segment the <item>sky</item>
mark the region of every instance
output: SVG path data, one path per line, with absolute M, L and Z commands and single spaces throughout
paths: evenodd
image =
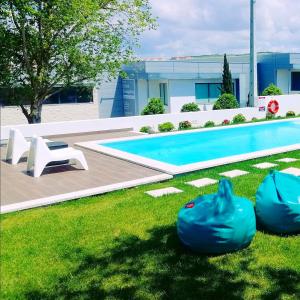
M 157 30 L 144 33 L 141 39 L 141 48 L 136 51 L 139 57 L 165 57 L 208 54 L 241 53 L 249 53 L 249 26 L 250 0 L 149 0 L 152 6 L 152 12 L 158 19 L 159 26 Z M 257 51 L 300 52 L 300 0 L 256 0 L 256 6 L 257 12 L 256 31 Z

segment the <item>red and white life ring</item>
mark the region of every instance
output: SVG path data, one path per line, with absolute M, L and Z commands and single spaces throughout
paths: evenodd
M 268 104 L 268 111 L 273 114 L 276 114 L 279 110 L 279 104 L 277 100 L 271 100 Z

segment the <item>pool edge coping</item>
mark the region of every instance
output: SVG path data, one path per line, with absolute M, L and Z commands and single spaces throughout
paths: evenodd
M 195 171 L 228 164 L 277 154 L 291 151 L 300 150 L 300 144 L 297 144 L 269 149 L 257 151 L 249 153 L 236 155 L 227 157 L 188 164 L 182 166 L 178 166 L 153 159 L 147 158 L 134 154 L 104 146 L 105 144 L 113 142 L 118 142 L 145 139 L 175 135 L 179 135 L 194 132 L 203 132 L 219 130 L 226 130 L 236 128 L 254 126 L 260 126 L 264 124 L 281 123 L 283 122 L 300 121 L 300 117 L 297 118 L 293 118 L 255 123 L 240 124 L 231 126 L 200 129 L 196 129 L 191 131 L 183 131 L 163 133 L 157 135 L 137 136 L 126 138 L 116 138 L 103 141 L 104 140 L 99 140 L 77 143 L 74 145 L 90 150 L 137 164 L 156 170 L 172 175 L 176 175 Z M 103 145 L 99 145 L 100 142 Z

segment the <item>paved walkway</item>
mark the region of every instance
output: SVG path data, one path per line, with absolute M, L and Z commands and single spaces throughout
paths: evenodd
M 159 181 L 170 177 L 165 174 L 155 170 L 122 160 L 81 148 L 87 160 L 89 167 L 88 171 L 81 170 L 74 166 L 63 166 L 48 168 L 44 171 L 41 177 L 35 178 L 26 173 L 26 158 L 22 159 L 21 163 L 15 166 L 10 165 L 4 161 L 6 150 L 6 146 L 1 146 L 1 204 L 2 212 L 5 212 L 4 208 L 9 205 L 13 207 L 6 211 L 16 210 L 24 201 L 38 200 L 42 203 L 52 203 L 100 193 L 132 186 L 144 183 Z M 123 131 L 124 132 L 95 133 L 46 137 L 52 140 L 59 140 L 67 142 L 72 147 L 74 143 L 95 140 L 107 139 L 137 135 L 138 133 Z M 30 203 L 25 207 L 40 206 L 35 203 Z M 48 202 L 39 200 L 47 198 Z

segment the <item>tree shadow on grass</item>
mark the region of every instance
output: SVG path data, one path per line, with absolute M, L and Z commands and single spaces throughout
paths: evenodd
M 245 299 L 245 289 L 259 289 L 259 284 L 248 278 L 250 276 L 259 276 L 261 270 L 254 269 L 255 259 L 250 247 L 238 255 L 227 255 L 216 257 L 203 256 L 191 253 L 182 247 L 177 237 L 175 226 L 166 226 L 153 228 L 149 233 L 150 237 L 146 240 L 133 236 L 125 236 L 115 239 L 112 247 L 108 247 L 107 251 L 98 255 L 85 255 L 81 249 L 75 249 L 71 255 L 78 260 L 78 267 L 66 276 L 59 278 L 54 288 L 44 292 L 37 290 L 29 291 L 26 295 L 26 299 L 153 299 L 181 299 L 185 300 L 194 299 Z M 294 271 L 282 269 L 276 270 L 270 268 L 263 271 L 271 282 L 274 281 L 274 289 L 263 295 L 261 299 L 278 299 L 282 293 L 292 295 L 297 293 L 297 284 L 300 279 L 300 274 Z

